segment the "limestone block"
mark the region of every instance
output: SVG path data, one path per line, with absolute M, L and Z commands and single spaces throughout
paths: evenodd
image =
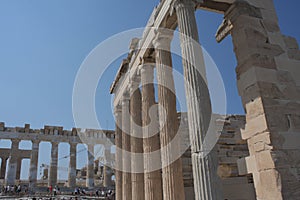
M 237 76 L 237 80 L 239 80 L 241 75 L 242 74 L 248 70 L 253 67 L 258 67 L 270 69 L 276 69 L 276 64 L 274 58 L 271 57 L 267 55 L 253 54 L 254 55 L 250 55 L 247 59 L 242 61 L 243 60 L 238 61 L 238 65 L 236 69 Z
M 290 125 L 289 123 L 288 116 L 284 113 L 286 112 L 281 112 L 279 111 L 284 111 L 284 109 L 282 106 L 281 109 L 278 109 L 279 112 L 274 112 L 273 110 L 273 113 L 267 111 L 268 115 L 267 113 L 268 126 L 270 131 L 278 131 L 276 132 L 284 131 L 288 131 L 290 129 Z M 271 112 L 271 107 L 270 110 Z
M 297 49 L 290 49 L 286 52 L 288 52 L 288 56 L 290 59 L 299 60 L 300 60 L 300 51 Z
M 282 200 L 281 189 L 282 188 L 281 183 L 281 179 L 279 173 L 274 169 L 270 169 L 261 172 L 255 176 L 254 175 L 255 182 L 255 186 L 257 195 L 257 199 L 266 200 Z M 269 186 L 267 187 L 262 187 L 264 186 Z
M 256 98 L 251 101 L 250 101 L 245 105 L 247 113 L 247 118 L 249 119 L 254 118 L 260 115 L 264 114 L 264 107 L 261 97 L 257 97 L 259 98 Z
M 268 38 L 268 33 L 263 29 L 259 29 L 252 27 L 247 27 L 245 28 L 244 29 L 244 36 L 246 40 L 251 41 L 251 42 L 256 44 L 261 43 L 266 43 L 266 42 Z
M 276 12 L 274 8 L 274 4 L 273 6 L 267 9 L 261 9 L 261 14 L 264 20 L 265 19 L 272 20 L 272 21 L 277 22 L 278 22 L 278 18 Z M 274 9 L 269 9 L 272 8 Z
M 281 90 L 280 85 L 272 83 L 264 82 L 257 82 L 257 83 L 248 87 L 243 93 L 242 100 L 244 105 L 248 103 L 249 101 L 253 101 L 258 97 L 266 98 L 277 99 L 284 99 L 285 97 L 284 93 Z M 248 121 L 248 116 L 246 116 L 247 118 Z
M 290 72 L 281 70 L 278 70 L 277 73 L 277 78 L 279 82 L 279 84 L 286 85 L 292 85 L 290 84 L 294 85 L 296 84 Z
M 244 175 L 252 173 L 256 171 L 257 171 L 257 167 L 256 160 L 255 156 L 248 156 L 250 157 L 241 158 L 237 160 L 237 164 L 239 173 L 240 175 Z
M 272 0 L 263 0 L 265 1 L 257 0 L 244 0 L 247 2 L 251 5 L 258 8 L 271 9 L 275 10 L 274 9 L 274 5 Z
M 227 130 L 222 132 L 220 137 L 223 138 L 234 138 L 235 137 L 235 133 L 233 132 L 234 133 L 230 132 L 228 132 Z
M 276 70 L 272 69 L 268 69 L 264 68 L 256 67 L 253 66 L 246 71 L 244 73 L 240 74 L 240 78 L 238 81 L 238 88 L 239 94 L 243 94 L 243 90 L 244 91 L 250 86 L 256 83 L 261 81 L 271 83 L 276 83 L 278 82 L 277 78 L 277 74 Z
M 25 131 L 23 127 L 16 127 L 16 132 L 22 133 L 26 132 Z
M 249 152 L 247 151 L 228 151 L 227 154 L 229 157 L 240 157 L 238 158 L 249 156 Z
M 295 132 L 292 132 L 288 133 L 282 133 L 281 135 L 284 139 L 284 141 L 282 145 L 282 148 L 287 150 L 291 150 L 300 149 L 300 145 L 299 140 L 300 142 L 300 137 L 299 133 Z
M 257 170 L 261 171 L 270 169 L 274 169 L 275 168 L 275 164 L 272 157 L 271 152 L 270 150 L 265 150 L 267 151 L 263 151 L 256 153 L 255 157 L 256 159 L 256 164 Z
M 298 87 L 299 85 L 300 87 L 300 78 L 299 80 L 300 74 L 300 70 L 299 65 L 300 67 L 300 61 L 298 60 L 290 60 L 292 59 L 286 60 L 288 59 L 275 58 L 275 62 L 277 66 L 277 68 L 281 70 L 290 72 L 291 76 L 292 74 L 293 79 Z
M 267 131 L 268 129 L 268 125 L 266 120 L 266 116 L 264 114 L 255 118 L 247 120 L 247 122 L 245 128 L 246 129 L 241 129 L 242 139 L 246 140 L 247 139 L 251 138 L 253 136 L 259 134 L 257 133 L 262 133 Z
M 238 158 L 236 157 L 220 157 L 219 159 L 219 163 L 222 164 L 227 164 L 236 163 L 236 162 Z
M 285 44 L 288 49 L 299 49 L 299 46 L 297 40 L 295 38 L 288 36 L 284 36 L 283 34 L 283 37 Z
M 268 42 L 272 44 L 279 45 L 282 49 L 286 49 L 286 45 L 282 34 L 280 33 L 282 32 L 268 32 Z
M 235 179 L 238 179 L 236 178 L 232 178 L 235 180 L 230 181 L 233 183 L 229 184 L 224 184 L 227 183 L 227 179 L 225 180 L 223 180 L 223 185 L 224 199 L 233 200 L 252 200 L 256 199 L 254 187 L 253 183 L 244 182 L 242 183 L 237 182 Z M 243 177 L 241 178 L 245 178 L 247 177 Z
M 252 173 L 256 171 L 257 171 L 257 164 L 255 160 L 255 156 L 250 156 L 245 158 L 246 160 L 247 171 L 250 173 Z
M 275 57 L 280 55 L 284 53 L 285 51 L 278 45 L 267 43 L 261 43 L 263 42 L 257 43 L 256 40 L 249 40 L 248 37 L 245 41 L 240 43 L 238 48 L 237 46 L 235 52 L 238 59 L 238 60 L 242 61 L 246 61 L 252 56 L 258 55 L 260 56 L 264 56 Z
M 265 28 L 267 32 L 280 32 L 280 28 L 277 21 L 275 21 L 271 19 L 266 19 L 262 20 L 262 23 Z
M 270 146 L 271 142 L 270 133 L 268 132 L 264 132 L 266 133 L 259 134 L 253 137 L 248 140 L 248 144 L 250 152 L 252 152 L 254 155 L 254 152 L 258 152 L 266 150 L 271 150 L 272 148 L 272 146 Z
M 241 158 L 237 160 L 237 163 L 239 175 L 244 175 L 249 174 L 248 170 L 247 169 L 246 158 Z
M 248 149 L 247 144 L 246 146 L 246 141 L 245 144 L 240 145 L 242 144 L 238 145 L 234 145 L 233 150 L 236 151 L 247 151 Z

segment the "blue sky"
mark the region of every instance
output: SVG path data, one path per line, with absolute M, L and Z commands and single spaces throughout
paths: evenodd
M 0 121 L 6 122 L 6 126 L 22 126 L 26 123 L 30 123 L 32 128 L 43 128 L 45 124 L 63 126 L 67 129 L 71 129 L 74 125 L 72 114 L 72 97 L 73 85 L 78 69 L 88 53 L 101 42 L 113 35 L 130 29 L 144 27 L 154 7 L 158 4 L 159 0 L 152 1 L 148 0 L 129 0 L 125 1 L 117 0 L 102 1 L 98 0 L 50 0 L 46 1 L 34 0 L 0 0 L 0 89 L 1 93 L 0 108 Z M 235 69 L 236 63 L 230 36 L 220 44 L 215 43 L 214 35 L 222 19 L 221 15 L 204 11 L 197 11 L 196 13 L 201 43 L 216 63 L 222 75 L 225 84 L 228 106 L 228 113 L 244 113 L 236 88 Z M 109 93 L 109 87 L 119 66 L 119 62 L 115 61 L 107 72 L 105 78 L 100 81 L 97 91 L 96 104 L 98 118 L 104 128 L 113 129 L 114 125 L 111 108 L 111 97 Z M 300 29 L 299 25 L 300 14 L 298 10 L 300 4 L 298 0 L 274 0 L 278 12 L 279 22 L 283 33 L 295 37 L 300 41 Z M 82 155 L 82 159 L 77 165 L 83 166 L 86 158 Z M 47 151 L 43 150 L 40 155 L 47 155 Z M 61 164 L 66 165 L 67 161 Z

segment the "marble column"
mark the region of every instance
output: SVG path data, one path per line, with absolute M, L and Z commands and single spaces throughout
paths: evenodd
M 123 171 L 122 176 L 123 174 L 122 183 L 122 200 L 132 200 L 132 192 L 131 171 L 131 158 L 130 153 L 131 149 L 130 142 L 130 124 L 129 103 L 129 97 L 130 99 L 128 92 L 123 93 L 122 106 L 122 146 L 124 153 L 122 156 L 123 162 Z
M 116 124 L 115 141 L 116 149 L 115 157 L 116 163 L 115 178 L 116 200 L 122 200 L 122 157 L 122 131 L 120 126 L 122 126 L 122 109 L 120 105 L 117 105 L 114 110 L 114 112 Z
M 88 147 L 88 159 L 87 168 L 86 183 L 86 187 L 93 188 L 94 186 L 94 145 L 89 144 L 87 145 Z
M 151 121 L 149 111 L 151 107 L 155 105 L 155 93 L 153 81 L 154 81 L 154 64 L 155 60 L 153 59 L 149 61 L 144 59 L 144 62 L 140 69 L 141 73 L 142 91 L 142 113 L 143 131 L 144 139 L 143 143 L 144 157 L 144 162 L 145 174 L 144 178 L 145 196 L 145 200 L 162 200 L 163 196 L 162 189 L 162 180 L 161 169 L 151 171 L 151 165 L 153 165 L 153 160 L 146 154 L 156 151 L 160 149 L 159 126 L 157 109 Z M 159 156 L 155 162 L 160 162 L 158 165 L 161 165 L 161 157 Z
M 21 172 L 22 158 L 19 157 L 17 160 L 17 165 L 16 176 L 16 180 L 20 180 Z
M 172 39 L 172 32 L 162 30 L 158 30 L 157 35 L 153 43 L 155 48 L 156 60 L 157 73 L 158 89 L 158 101 L 160 106 L 159 111 L 160 137 L 161 147 L 166 149 L 161 151 L 162 161 L 163 168 L 162 169 L 163 193 L 164 200 L 185 200 L 184 189 L 182 169 L 182 162 L 180 157 L 177 159 L 172 156 L 180 155 L 180 142 L 172 139 L 177 135 L 178 125 L 176 106 L 176 102 L 175 89 L 172 71 L 172 60 L 170 50 L 170 43 Z M 163 119 L 167 119 L 164 122 Z M 172 146 L 170 143 L 172 140 Z M 173 162 L 171 161 L 176 160 Z
M 105 145 L 104 148 L 104 154 L 105 160 L 103 168 L 103 175 L 104 179 L 103 181 L 104 183 L 103 182 L 104 187 L 107 187 L 112 186 L 111 175 L 111 170 L 109 166 L 111 166 L 111 150 L 110 145 Z
M 20 140 L 14 139 L 12 139 L 11 151 L 10 154 L 8 168 L 6 179 L 6 185 L 13 185 L 15 184 L 16 176 L 17 167 L 18 155 L 18 149 Z
M 77 143 L 70 143 L 70 159 L 69 163 L 68 180 L 68 185 L 71 189 L 72 188 L 76 187 L 76 151 Z
M 143 156 L 143 145 L 142 122 L 142 118 L 141 114 L 142 110 L 141 92 L 139 88 L 140 81 L 140 77 L 136 76 L 131 78 L 130 89 L 130 102 L 131 124 L 131 153 L 137 153 L 136 156 L 132 156 L 131 160 L 132 182 L 132 200 L 145 200 L 144 185 L 144 173 L 139 172 L 144 169 Z
M 188 119 L 191 145 L 195 196 L 196 200 L 204 199 L 209 200 L 222 199 L 222 191 L 218 185 L 217 166 L 216 160 L 213 155 L 209 154 L 203 158 L 203 153 L 207 153 L 207 150 L 202 148 L 203 141 L 207 131 L 211 117 L 211 109 L 210 98 L 206 82 L 204 61 L 200 45 L 197 45 L 199 41 L 195 13 L 195 4 L 193 0 L 176 0 L 174 5 L 178 20 L 178 27 L 181 34 L 180 38 L 183 60 L 183 66 L 185 82 L 186 96 L 188 108 Z
M 53 188 L 57 183 L 57 174 L 58 158 L 58 142 L 52 142 L 51 154 L 51 158 L 49 171 L 48 182 L 48 186 L 52 185 Z
M 39 147 L 39 145 L 40 141 L 34 140 L 32 140 L 32 147 L 30 160 L 29 175 L 29 188 L 30 190 L 35 188 L 36 186 L 37 179 L 37 175 L 38 169 L 37 171 L 38 165 Z
M 0 179 L 5 179 L 6 170 L 7 160 L 9 158 L 3 157 L 2 156 L 1 168 L 1 172 Z

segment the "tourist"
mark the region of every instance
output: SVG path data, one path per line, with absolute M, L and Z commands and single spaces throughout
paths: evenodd
M 21 191 L 21 187 L 20 183 L 17 187 L 17 191 L 16 191 L 18 195 L 19 195 Z
M 49 190 L 49 194 L 52 194 L 53 188 L 51 184 L 48 189 Z
M 74 191 L 74 194 L 77 195 L 79 194 L 79 188 L 77 186 Z
M 12 193 L 13 195 L 14 191 L 14 186 L 12 184 L 10 187 L 10 193 Z

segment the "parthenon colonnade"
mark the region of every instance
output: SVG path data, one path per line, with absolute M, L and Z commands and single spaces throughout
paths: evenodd
M 294 169 L 300 169 L 299 162 L 299 146 L 293 141 L 299 141 L 300 122 L 299 99 L 300 86 L 299 77 L 300 53 L 298 45 L 295 39 L 283 35 L 280 30 L 273 0 L 258 1 L 254 0 L 163 0 L 154 11 L 140 40 L 133 39 L 128 56 L 122 63 L 110 91 L 115 94 L 114 102 L 117 126 L 116 136 L 121 142 L 117 145 L 120 150 L 116 152 L 119 168 L 116 178 L 116 194 L 117 200 L 130 199 L 140 195 L 139 191 L 145 191 L 145 195 L 138 199 L 163 199 L 167 200 L 184 199 L 182 168 L 180 158 L 166 166 L 162 167 L 161 176 L 159 171 L 145 172 L 143 188 L 137 191 L 134 185 L 137 180 L 134 174 L 130 174 L 130 167 L 134 167 L 136 162 L 128 156 L 124 157 L 124 151 L 130 152 L 132 147 L 143 145 L 144 157 L 144 170 L 152 163 L 148 160 L 147 153 L 167 145 L 176 133 L 176 93 L 173 89 L 172 68 L 172 59 L 168 51 L 172 36 L 172 30 L 179 29 L 183 61 L 189 129 L 195 198 L 210 200 L 222 199 L 223 193 L 220 178 L 217 173 L 217 164 L 214 149 L 206 157 L 201 156 L 207 151 L 202 145 L 211 117 L 211 107 L 205 72 L 206 71 L 200 46 L 196 45 L 199 41 L 195 12 L 198 9 L 204 9 L 224 14 L 224 20 L 217 31 L 216 38 L 217 42 L 221 42 L 227 35 L 231 34 L 238 65 L 236 68 L 238 88 L 246 114 L 246 127 L 241 130 L 243 139 L 247 140 L 250 156 L 238 161 L 240 175 L 252 174 L 257 199 L 275 200 L 274 199 L 299 199 L 300 183 L 299 178 L 294 174 Z M 156 67 L 158 86 L 158 105 L 162 107 L 158 112 L 159 137 L 149 137 L 147 127 L 140 130 L 144 137 L 143 141 L 136 145 L 135 129 L 130 127 L 130 121 L 141 111 L 142 127 L 147 126 L 150 107 L 155 104 L 153 81 L 153 67 Z M 161 166 L 173 156 L 168 152 L 161 151 Z M 140 90 L 136 83 L 137 79 L 142 85 Z M 134 102 L 138 105 L 129 107 L 130 101 Z M 164 113 L 167 117 L 166 123 L 162 122 Z M 139 95 L 135 94 L 130 90 L 138 90 Z M 144 60 L 153 60 L 150 64 Z M 140 97 L 143 101 L 140 109 Z M 127 169 L 122 173 L 122 167 Z
M 73 128 L 72 131 L 65 130 L 61 127 L 51 126 L 45 126 L 44 129 L 30 129 L 30 125 L 26 124 L 24 128 L 20 127 L 10 128 L 12 127 L 5 127 L 5 125 L 2 121 L 0 124 L 0 138 L 2 139 L 11 140 L 11 149 L 0 148 L 0 156 L 2 160 L 1 165 L 1 179 L 5 179 L 5 185 L 15 185 L 20 178 L 22 159 L 30 159 L 29 173 L 28 186 L 31 191 L 35 191 L 37 187 L 39 187 L 37 179 L 38 167 L 39 147 L 41 142 L 51 142 L 51 155 L 48 178 L 48 184 L 53 186 L 58 185 L 58 147 L 60 142 L 66 143 L 70 143 L 70 156 L 68 172 L 68 187 L 72 188 L 76 188 L 76 156 L 77 152 L 76 148 L 78 144 L 82 144 L 83 142 L 80 137 L 86 137 L 86 139 L 92 138 L 93 144 L 87 144 L 88 148 L 88 155 L 87 170 L 86 187 L 90 188 L 94 187 L 94 170 L 95 166 L 94 147 L 97 144 L 103 145 L 104 149 L 104 164 L 109 166 L 104 167 L 103 173 L 104 177 L 103 186 L 108 187 L 113 186 L 111 166 L 114 162 L 112 157 L 111 148 L 114 144 L 115 136 L 114 131 L 102 130 L 104 131 L 98 130 L 87 129 L 83 132 L 79 129 Z M 19 145 L 21 141 L 31 141 L 32 145 L 32 150 L 27 150 L 19 149 Z M 8 163 L 8 169 L 6 169 L 7 161 Z

